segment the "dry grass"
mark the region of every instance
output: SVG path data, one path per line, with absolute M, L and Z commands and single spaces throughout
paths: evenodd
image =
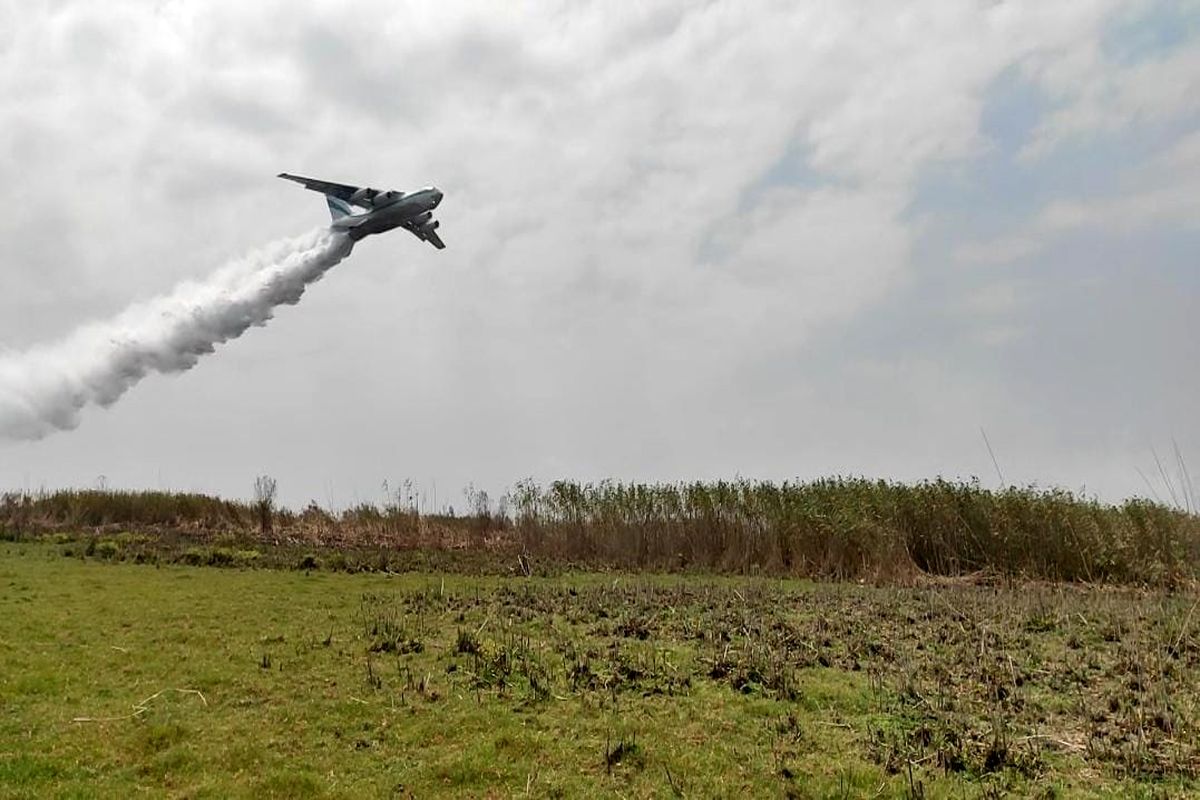
M 276 510 L 270 527 L 262 523 L 262 506 L 200 495 L 150 492 L 63 491 L 34 495 L 5 494 L 0 502 L 0 530 L 9 538 L 86 530 L 101 537 L 131 531 L 150 541 L 235 542 L 244 547 L 286 547 L 371 553 L 407 551 L 491 553 L 505 567 L 552 564 L 657 571 L 694 571 L 907 582 L 919 575 L 956 576 L 978 573 L 1061 581 L 1171 585 L 1196 578 L 1200 567 L 1200 517 L 1161 504 L 1137 500 L 1114 507 L 1059 491 L 1012 488 L 1000 491 L 940 480 L 911 485 L 861 479 L 831 479 L 805 483 L 741 481 L 685 484 L 555 483 L 545 486 L 521 482 L 494 508 L 476 492 L 470 516 L 422 515 L 411 501 L 360 505 L 335 514 L 313 504 L 300 511 Z

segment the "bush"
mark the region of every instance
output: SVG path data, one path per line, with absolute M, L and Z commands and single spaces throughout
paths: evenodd
M 235 551 L 227 548 L 222 548 L 218 547 L 211 550 L 208 555 L 207 564 L 214 566 L 230 566 L 237 562 L 237 555 Z
M 253 549 L 247 550 L 239 550 L 235 552 L 235 562 L 243 566 L 250 566 L 256 563 L 261 556 L 260 552 Z
M 207 555 L 202 549 L 196 548 L 189 548 L 180 555 L 178 561 L 185 564 L 193 566 L 199 566 L 207 562 Z
M 116 558 L 121 553 L 121 549 L 117 543 L 111 540 L 102 540 L 95 545 L 94 552 L 95 556 L 106 560 L 110 560 Z

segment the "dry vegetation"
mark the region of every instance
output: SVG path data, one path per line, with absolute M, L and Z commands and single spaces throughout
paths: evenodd
M 1014 587 L 948 583 L 936 588 L 785 588 L 762 583 L 726 587 L 698 584 L 617 583 L 609 585 L 500 588 L 488 593 L 448 593 L 438 588 L 363 597 L 359 613 L 369 653 L 394 654 L 398 669 L 389 685 L 423 696 L 453 689 L 490 690 L 545 701 L 556 695 L 595 692 L 619 713 L 623 697 L 688 695 L 696 682 L 711 682 L 741 695 L 767 697 L 821 713 L 810 692 L 815 675 L 863 675 L 866 690 L 857 703 L 824 716 L 819 724 L 856 729 L 859 752 L 890 776 L 918 764 L 919 774 L 980 776 L 1008 771 L 1032 779 L 1052 771 L 1049 763 L 1062 756 L 1132 778 L 1200 778 L 1200 638 L 1194 597 L 1120 590 L 1091 591 L 1043 585 Z M 777 720 L 773 750 L 780 776 L 787 784 L 789 760 L 805 750 L 805 739 L 819 734 L 790 715 Z M 455 641 L 414 672 L 411 657 L 453 627 Z M 447 675 L 430 684 L 413 683 L 413 675 Z M 381 690 L 386 680 L 372 672 L 369 679 Z M 374 667 L 381 675 L 391 671 L 386 662 Z
M 428 564 L 491 571 L 556 569 L 566 565 L 586 568 L 786 575 L 841 579 L 907 580 L 918 574 L 958 576 L 984 571 L 999 575 L 1063 581 L 1169 585 L 1196 578 L 1200 560 L 1200 517 L 1160 504 L 1136 499 L 1115 507 L 1062 492 L 1030 489 L 987 490 L 978 485 L 939 481 L 910 485 L 858 479 L 830 479 L 810 483 L 728 482 L 648 485 L 632 484 L 520 483 L 494 505 L 483 492 L 468 491 L 468 514 L 421 514 L 410 492 L 382 505 L 362 504 L 336 514 L 311 504 L 300 512 L 273 507 L 274 482 L 260 477 L 253 504 L 199 495 L 153 492 L 63 491 L 33 495 L 8 493 L 0 502 L 0 529 L 7 538 L 80 533 L 115 544 L 114 558 L 163 557 L 215 563 L 234 562 L 229 553 L 258 551 L 268 562 L 281 547 L 285 563 L 301 550 L 312 553 L 313 564 L 342 569 L 382 569 Z

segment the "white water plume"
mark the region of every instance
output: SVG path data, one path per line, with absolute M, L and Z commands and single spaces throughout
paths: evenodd
M 296 238 L 277 242 L 226 266 L 201 283 L 185 282 L 166 295 L 132 306 L 110 321 L 85 325 L 58 343 L 15 353 L 0 353 L 0 438 L 38 439 L 56 430 L 67 430 L 78 426 L 81 410 L 90 405 L 108 407 L 150 372 L 173 373 L 188 370 L 217 345 L 238 337 L 250 327 L 267 324 L 277 306 L 297 304 L 307 287 L 349 254 L 353 244 L 345 235 L 324 228 Z

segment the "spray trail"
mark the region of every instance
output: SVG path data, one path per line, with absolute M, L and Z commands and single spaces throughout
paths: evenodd
M 297 238 L 277 242 L 217 271 L 203 283 L 183 283 L 169 294 L 131 307 L 110 321 L 84 326 L 62 341 L 15 354 L 0 353 L 0 436 L 12 439 L 37 439 L 57 430 L 67 430 L 78 426 L 81 410 L 90 405 L 108 407 L 150 372 L 173 373 L 188 370 L 219 344 L 238 337 L 250 327 L 267 324 L 277 306 L 297 304 L 307 287 L 350 253 L 353 243 L 343 234 L 321 229 Z

